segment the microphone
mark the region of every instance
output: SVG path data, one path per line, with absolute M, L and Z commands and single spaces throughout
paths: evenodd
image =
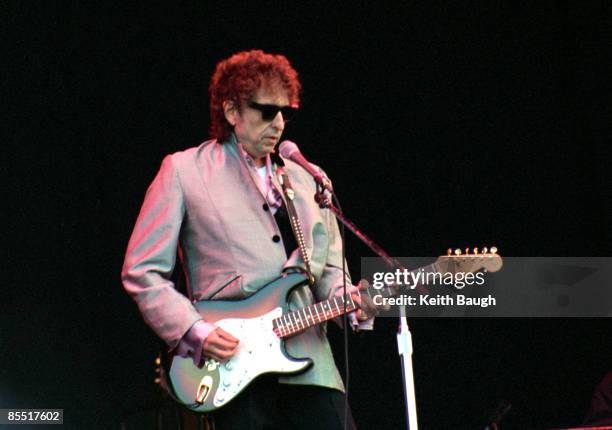
M 279 152 L 281 156 L 294 162 L 306 170 L 315 180 L 322 187 L 333 194 L 333 190 L 331 182 L 328 178 L 323 175 L 308 162 L 302 154 L 297 146 L 294 142 L 288 140 L 282 141 L 279 146 Z

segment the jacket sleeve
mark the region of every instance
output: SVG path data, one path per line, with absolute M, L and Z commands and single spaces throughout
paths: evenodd
M 327 225 L 329 239 L 328 256 L 321 277 L 318 281 L 317 298 L 319 300 L 327 299 L 335 295 L 337 289 L 341 289 L 343 285 L 342 270 L 342 240 L 336 219 L 331 211 L 326 211 Z M 348 264 L 345 264 L 347 286 L 351 284 L 351 278 L 348 272 Z
M 177 291 L 170 278 L 174 269 L 180 230 L 185 211 L 184 199 L 178 175 L 172 160 L 172 156 L 168 156 L 163 160 L 160 170 L 148 189 L 139 215 L 129 242 L 122 271 L 123 286 L 137 304 L 146 323 L 172 348 L 176 347 L 182 337 L 196 322 L 202 318 L 187 298 Z
M 324 300 L 332 297 L 343 287 L 342 266 L 342 239 L 339 228 L 337 219 L 331 210 L 327 209 L 323 209 L 323 215 L 325 220 L 328 237 L 328 245 L 327 256 L 321 277 L 317 281 L 318 288 L 316 292 L 317 300 Z M 348 264 L 344 264 L 347 285 L 351 285 L 351 278 L 348 269 Z M 326 173 L 318 166 L 316 166 L 323 176 L 329 179 Z
M 325 213 L 329 238 L 329 243 L 327 260 L 321 277 L 318 282 L 317 299 L 322 300 L 328 299 L 335 296 L 342 296 L 343 285 L 342 270 L 342 239 L 339 228 L 338 222 L 334 214 L 330 210 L 326 210 Z M 363 321 L 358 321 L 354 312 L 348 315 L 350 324 L 353 329 L 366 330 L 373 330 L 374 318 Z M 348 265 L 345 260 L 345 272 L 347 288 L 352 285 L 350 274 L 348 271 Z M 342 318 L 335 318 L 335 322 L 342 326 Z M 321 171 L 324 176 L 325 172 Z

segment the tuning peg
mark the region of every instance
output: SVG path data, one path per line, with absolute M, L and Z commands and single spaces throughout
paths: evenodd
M 462 253 L 461 249 L 457 248 L 456 248 L 454 252 L 456 256 L 457 255 L 461 255 Z
M 488 253 L 488 249 L 487 247 L 483 247 L 482 253 L 483 252 L 484 254 Z
M 496 254 L 498 250 L 495 246 L 492 246 L 490 250 L 490 251 L 492 254 Z
M 155 363 L 158 367 L 161 363 L 160 356 L 159 358 L 158 356 L 155 360 Z
M 159 384 L 161 383 L 161 379 L 159 378 L 155 378 L 154 381 L 155 384 Z
M 449 248 L 447 250 L 447 256 L 451 256 L 452 254 L 452 250 L 453 249 Z
M 479 250 L 478 247 L 474 247 L 473 252 L 475 255 L 478 255 Z

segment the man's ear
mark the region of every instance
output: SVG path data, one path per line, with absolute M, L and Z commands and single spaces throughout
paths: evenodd
M 236 122 L 236 117 L 239 113 L 237 108 L 235 104 L 232 100 L 224 100 L 223 103 L 224 116 L 230 125 L 235 126 Z

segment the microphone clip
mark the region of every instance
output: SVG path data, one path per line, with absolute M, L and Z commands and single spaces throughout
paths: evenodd
M 321 209 L 330 208 L 332 204 L 331 195 L 327 188 L 322 185 L 317 181 L 317 191 L 314 195 L 314 199 Z

